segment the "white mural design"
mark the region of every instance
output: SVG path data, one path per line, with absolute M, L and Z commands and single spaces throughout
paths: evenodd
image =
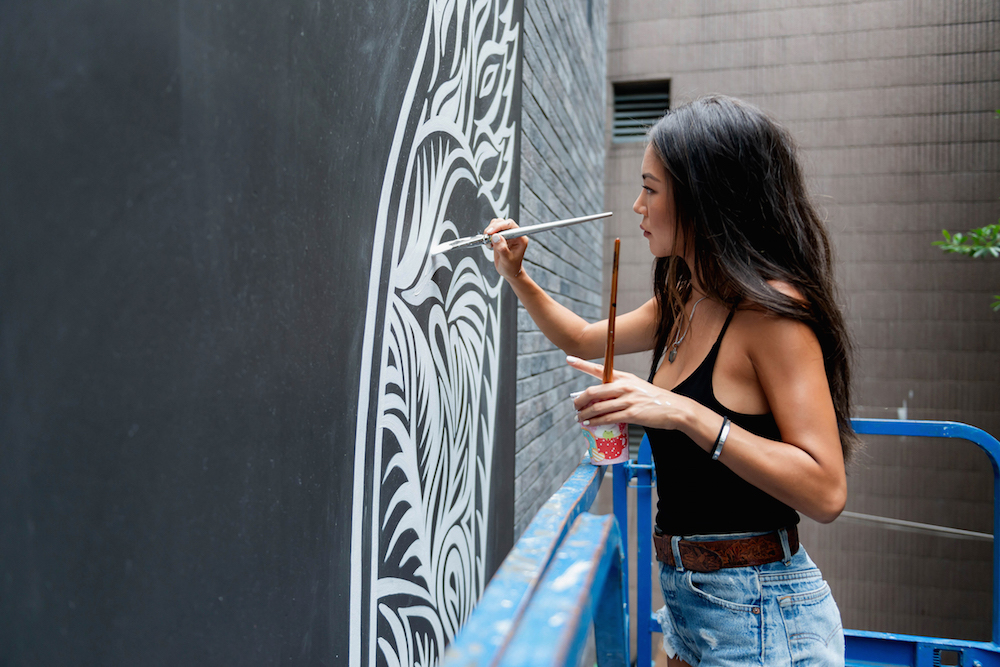
M 428 257 L 428 248 L 450 238 L 480 232 L 489 217 L 507 217 L 518 119 L 512 108 L 520 27 L 513 22 L 512 0 L 430 0 L 419 52 L 404 97 L 381 192 L 373 246 L 356 430 L 352 538 L 350 665 L 434 665 L 484 589 L 491 474 L 496 418 L 501 283 L 481 249 Z

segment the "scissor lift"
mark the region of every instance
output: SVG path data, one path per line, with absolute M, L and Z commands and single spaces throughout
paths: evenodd
M 605 467 L 593 466 L 586 457 L 574 473 L 537 513 L 486 588 L 484 594 L 443 658 L 442 667 L 547 666 L 578 666 L 592 638 L 598 667 L 627 667 L 631 664 L 629 643 L 628 576 L 637 577 L 637 667 L 652 666 L 652 638 L 662 630 L 652 612 L 652 515 L 652 490 L 655 480 L 649 444 L 644 437 L 636 459 L 611 467 L 614 515 L 598 516 L 589 513 L 605 473 Z M 981 642 L 852 630 L 846 630 L 846 665 L 853 667 L 1000 667 L 1000 539 L 993 539 L 992 598 L 992 642 Z M 994 477 L 993 536 L 1000 536 L 1000 442 L 980 429 L 953 422 L 857 419 L 852 422 L 858 434 L 966 439 L 981 447 L 990 459 Z M 628 572 L 627 540 L 623 540 L 618 526 L 628 527 L 627 494 L 632 487 L 637 493 L 637 566 L 634 572 Z

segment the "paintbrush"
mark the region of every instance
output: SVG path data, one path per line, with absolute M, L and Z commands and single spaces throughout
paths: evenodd
M 611 383 L 613 372 L 615 325 L 617 287 L 620 249 L 620 238 L 615 239 L 612 273 L 611 280 L 610 309 L 608 320 L 608 331 L 605 356 L 602 383 Z
M 539 224 L 533 226 L 521 227 L 498 232 L 504 239 L 511 239 L 557 228 L 595 220 L 612 216 L 612 211 L 597 214 Z M 491 245 L 490 236 L 485 234 L 478 235 L 456 239 L 452 241 L 433 246 L 430 251 L 430 255 L 435 255 L 457 249 L 478 246 Z

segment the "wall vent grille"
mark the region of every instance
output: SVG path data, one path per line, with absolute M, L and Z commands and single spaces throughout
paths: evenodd
M 618 83 L 614 84 L 614 93 L 613 142 L 618 143 L 644 141 L 648 129 L 669 109 L 670 99 L 670 80 L 663 81 L 653 81 Z

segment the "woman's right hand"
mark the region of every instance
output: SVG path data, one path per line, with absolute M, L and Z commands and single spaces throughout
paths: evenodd
M 521 266 L 528 243 L 527 237 L 523 237 L 507 240 L 496 233 L 502 231 L 519 227 L 513 219 L 496 219 L 492 220 L 484 231 L 485 234 L 492 236 L 491 240 L 494 253 L 494 264 L 499 274 L 505 279 L 509 281 L 517 277 L 521 272 Z

